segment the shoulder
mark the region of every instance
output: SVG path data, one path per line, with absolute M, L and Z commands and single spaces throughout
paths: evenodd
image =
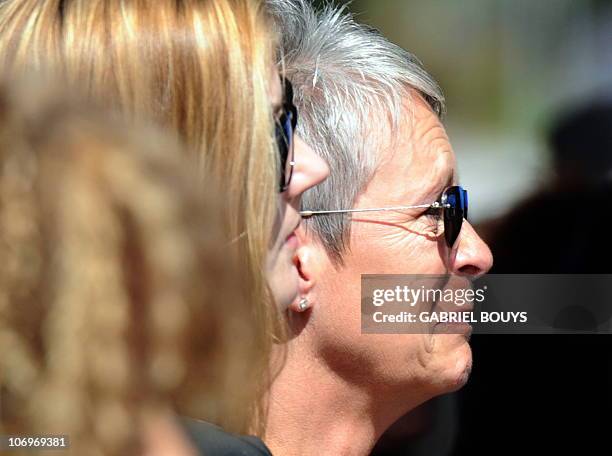
M 180 421 L 184 429 L 196 448 L 201 454 L 215 456 L 272 456 L 270 451 L 262 441 L 256 437 L 252 436 L 243 436 L 231 434 L 227 432 L 215 425 L 207 422 L 186 418 L 182 418 Z

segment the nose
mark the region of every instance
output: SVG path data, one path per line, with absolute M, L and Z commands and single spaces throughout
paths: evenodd
M 294 198 L 298 197 L 307 190 L 315 186 L 325 180 L 329 174 L 330 170 L 326 162 L 309 146 L 297 135 L 294 138 L 294 159 L 295 163 L 291 180 L 289 187 L 285 193 L 288 198 Z
M 450 256 L 450 269 L 454 274 L 468 276 L 475 278 L 485 274 L 489 271 L 493 264 L 493 257 L 489 248 L 476 232 L 469 222 L 464 220 L 460 234 Z

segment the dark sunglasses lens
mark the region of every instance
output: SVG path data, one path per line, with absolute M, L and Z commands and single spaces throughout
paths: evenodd
M 460 233 L 463 221 L 467 216 L 468 203 L 466 190 L 459 186 L 454 186 L 449 188 L 444 192 L 443 199 L 443 203 L 451 206 L 444 209 L 444 219 L 445 239 L 449 247 L 452 248 L 456 241 Z
M 276 138 L 278 145 L 280 157 L 280 167 L 281 171 L 280 182 L 280 191 L 283 192 L 289 187 L 293 171 L 294 151 L 294 134 L 297 124 L 297 110 L 293 103 L 293 88 L 289 79 L 283 79 L 283 83 L 285 90 L 284 98 L 283 102 L 284 106 L 284 112 L 278 120 L 276 127 Z
M 292 144 L 293 138 L 293 114 L 292 112 L 288 112 L 284 117 L 283 115 L 283 130 L 286 140 L 286 141 L 289 146 Z
M 277 123 L 275 130 L 276 139 L 280 162 L 280 169 L 281 173 L 280 178 L 280 189 L 282 193 L 286 188 L 286 182 L 285 171 L 288 159 L 289 148 L 287 140 L 285 136 L 284 129 L 282 126 Z
M 287 159 L 283 162 L 281 164 L 284 171 L 284 183 L 285 189 L 289 186 L 292 176 L 293 171 L 294 151 L 294 116 L 291 111 L 287 113 L 286 119 L 284 125 L 285 136 L 287 140 Z
M 463 213 L 463 218 L 468 221 L 468 198 L 467 191 L 460 187 L 462 198 L 461 200 Z
M 279 152 L 281 176 L 280 177 L 280 191 L 282 192 L 286 190 L 290 182 L 292 174 L 292 166 L 293 156 L 289 157 L 293 152 L 293 128 L 292 124 L 293 120 L 293 112 L 288 112 L 283 114 L 276 124 L 276 139 Z

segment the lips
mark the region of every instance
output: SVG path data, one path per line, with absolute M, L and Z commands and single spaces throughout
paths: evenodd
M 291 239 L 289 238 L 295 237 L 295 233 L 299 226 L 301 222 L 301 218 L 299 218 L 295 224 L 293 230 L 289 233 L 285 239 L 285 241 L 289 241 Z
M 460 306 L 456 305 L 456 310 L 451 310 L 449 311 L 460 312 L 472 312 L 474 309 L 474 305 L 472 304 L 466 305 L 468 304 Z
M 298 245 L 299 245 L 298 240 L 296 235 L 296 231 L 300 224 L 301 220 L 301 218 L 300 218 L 295 225 L 294 229 L 293 229 L 285 239 L 285 245 L 289 245 L 288 246 L 293 249 L 297 249 Z
M 285 242 L 287 242 L 293 238 L 296 237 L 295 232 L 295 230 L 293 231 L 285 238 Z

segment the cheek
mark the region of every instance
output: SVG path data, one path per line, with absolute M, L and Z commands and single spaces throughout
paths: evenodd
M 379 274 L 437 274 L 446 272 L 446 266 L 439 245 L 439 240 L 431 232 L 427 233 L 424 229 L 416 223 L 399 225 L 365 223 L 355 227 L 351 237 L 351 255 L 346 265 L 362 273 Z
M 272 247 L 267 253 L 265 264 L 266 264 L 266 276 L 268 281 L 272 281 L 275 277 L 276 269 L 278 268 L 279 260 L 279 252 L 277 248 Z
M 285 251 L 280 252 L 270 258 L 266 265 L 266 272 L 267 282 L 272 292 L 275 302 L 280 309 L 286 309 L 294 300 L 298 294 L 298 273 L 291 260 L 292 256 Z

